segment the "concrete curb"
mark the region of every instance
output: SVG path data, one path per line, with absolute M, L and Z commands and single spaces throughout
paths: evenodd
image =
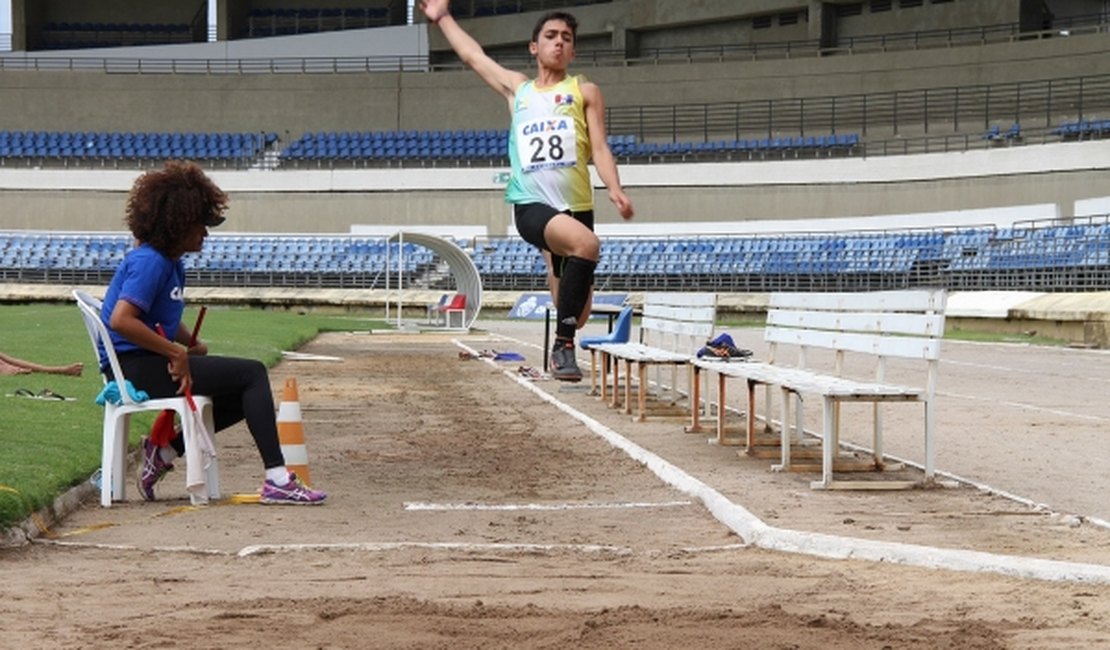
M 50 528 L 77 510 L 87 501 L 99 496 L 99 488 L 86 480 L 68 490 L 59 496 L 49 505 L 35 512 L 21 523 L 0 531 L 0 548 L 22 546 L 41 536 L 49 536 Z
M 502 369 L 489 359 L 483 361 L 495 367 L 540 398 L 585 425 L 587 429 L 647 468 L 665 483 L 702 502 L 715 518 L 739 536 L 745 544 L 769 550 L 829 559 L 854 559 L 946 570 L 972 572 L 990 572 L 1018 578 L 1085 583 L 1110 584 L 1110 565 L 1084 563 L 892 542 L 880 541 L 773 527 L 767 524 L 753 513 L 682 469 L 630 440 L 515 373 Z M 477 355 L 475 350 L 456 338 L 454 344 Z

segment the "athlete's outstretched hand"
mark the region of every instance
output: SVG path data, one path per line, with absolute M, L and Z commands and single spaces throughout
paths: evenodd
M 609 199 L 616 207 L 621 217 L 626 220 L 631 219 L 634 215 L 634 210 L 632 202 L 622 190 L 609 191 Z
M 449 12 L 449 0 L 421 0 L 420 5 L 420 9 L 425 15 L 429 22 L 434 23 Z

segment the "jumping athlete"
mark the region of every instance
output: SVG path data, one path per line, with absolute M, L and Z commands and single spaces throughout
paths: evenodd
M 592 299 L 594 273 L 600 254 L 600 241 L 594 232 L 593 193 L 587 163 L 593 163 L 621 217 L 630 220 L 635 210 L 621 185 L 616 164 L 607 144 L 604 123 L 604 105 L 600 88 L 580 75 L 568 75 L 567 68 L 575 56 L 577 20 L 566 12 L 551 12 L 538 19 L 528 47 L 537 64 L 536 78 L 503 67 L 488 56 L 476 41 L 460 27 L 450 13 L 448 0 L 422 0 L 420 7 L 430 23 L 438 26 L 460 59 L 507 100 L 512 118 L 509 137 L 510 178 L 505 198 L 514 208 L 514 222 L 523 239 L 548 254 L 557 316 L 556 332 L 550 371 L 555 379 L 579 382 L 583 375 L 576 362 L 574 338 Z

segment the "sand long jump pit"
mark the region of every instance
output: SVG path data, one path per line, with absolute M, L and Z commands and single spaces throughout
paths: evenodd
M 331 495 L 323 507 L 267 507 L 250 504 L 189 507 L 180 470 L 164 479 L 157 503 L 132 500 L 106 510 L 90 504 L 54 528 L 54 539 L 0 552 L 2 642 L 16 647 L 154 647 L 227 648 L 274 641 L 323 648 L 605 648 L 629 646 L 644 648 L 1089 648 L 1110 646 L 1110 580 L 1102 579 L 1110 532 L 972 488 L 872 493 L 812 491 L 809 474 L 773 473 L 767 459 L 750 459 L 684 431 L 681 419 L 658 418 L 637 424 L 579 388 L 520 376 L 519 365 L 542 365 L 535 332 L 490 325 L 492 332 L 467 335 L 324 334 L 299 352 L 341 359 L 285 361 L 271 372 L 276 397 L 289 376 L 296 378 L 313 482 Z M 224 492 L 246 494 L 256 490 L 261 463 L 244 427 L 218 434 Z M 461 360 L 458 352 L 493 349 L 521 353 L 526 361 Z

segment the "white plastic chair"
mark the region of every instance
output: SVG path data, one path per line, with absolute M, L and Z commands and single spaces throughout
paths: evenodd
M 129 433 L 130 416 L 135 413 L 151 411 L 174 410 L 178 415 L 183 427 L 192 428 L 194 422 L 187 400 L 183 397 L 152 399 L 137 403 L 125 388 L 125 378 L 107 329 L 100 317 L 101 301 L 83 291 L 74 290 L 73 295 L 80 311 L 94 351 L 94 357 L 99 366 L 99 347 L 104 346 L 123 404 L 106 403 L 103 422 L 101 477 L 101 506 L 110 507 L 113 500 L 126 500 L 126 456 Z M 194 395 L 193 399 L 209 432 L 215 432 L 212 399 L 205 396 Z M 219 499 L 219 480 L 217 459 L 212 459 L 207 471 L 206 484 L 208 499 Z M 204 502 L 203 496 L 190 494 L 193 503 Z M 187 430 L 185 440 L 191 439 Z M 109 379 L 103 376 L 106 385 Z

